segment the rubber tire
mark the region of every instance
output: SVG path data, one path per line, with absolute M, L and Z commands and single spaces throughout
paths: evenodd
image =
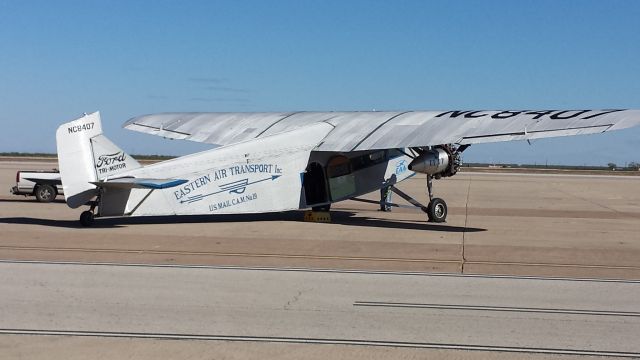
M 47 184 L 41 184 L 37 185 L 34 191 L 37 201 L 44 203 L 49 203 L 56 199 L 57 193 L 56 189 L 52 186 Z
M 93 225 L 94 221 L 94 214 L 90 211 L 85 211 L 81 213 L 80 217 L 80 221 L 81 225 L 85 227 L 89 227 Z
M 443 199 L 439 198 L 433 198 L 429 204 L 427 208 L 427 213 L 429 222 L 441 223 L 446 221 L 448 211 L 446 203 Z

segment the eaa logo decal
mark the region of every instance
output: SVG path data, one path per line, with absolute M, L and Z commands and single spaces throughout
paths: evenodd
M 400 160 L 397 164 L 396 162 L 395 174 L 398 175 L 399 175 L 407 171 L 407 169 L 406 160 Z

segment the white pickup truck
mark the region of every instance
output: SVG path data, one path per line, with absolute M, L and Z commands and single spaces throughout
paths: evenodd
M 38 170 L 32 171 L 18 171 L 16 174 L 16 186 L 11 188 L 11 193 L 16 195 L 35 196 L 39 202 L 50 202 L 54 200 L 58 194 L 63 194 L 63 190 L 60 175 L 58 170 L 54 169 L 55 170 L 45 171 Z

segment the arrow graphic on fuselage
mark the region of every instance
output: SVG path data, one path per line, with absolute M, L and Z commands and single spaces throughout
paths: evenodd
M 269 177 L 251 182 L 248 182 L 248 179 L 244 179 L 221 185 L 219 187 L 221 190 L 207 194 L 197 195 L 189 197 L 185 200 L 181 200 L 180 203 L 191 203 L 199 201 L 209 196 L 210 196 L 225 192 L 241 194 L 245 191 L 247 186 L 254 184 L 265 181 L 270 180 L 274 180 L 278 178 L 283 175 L 271 175 Z

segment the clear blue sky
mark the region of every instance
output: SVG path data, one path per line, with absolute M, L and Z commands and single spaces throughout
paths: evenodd
M 121 129 L 122 122 L 138 114 L 171 111 L 394 110 L 604 108 L 640 108 L 640 1 L 218 1 L 0 1 L 0 151 L 55 152 L 55 127 L 85 112 L 101 111 L 106 135 L 130 153 L 184 154 L 204 147 L 198 144 L 165 140 Z M 534 163 L 599 164 L 640 161 L 640 128 L 611 134 L 537 141 L 531 146 L 522 142 L 474 146 L 464 154 L 467 161 Z

